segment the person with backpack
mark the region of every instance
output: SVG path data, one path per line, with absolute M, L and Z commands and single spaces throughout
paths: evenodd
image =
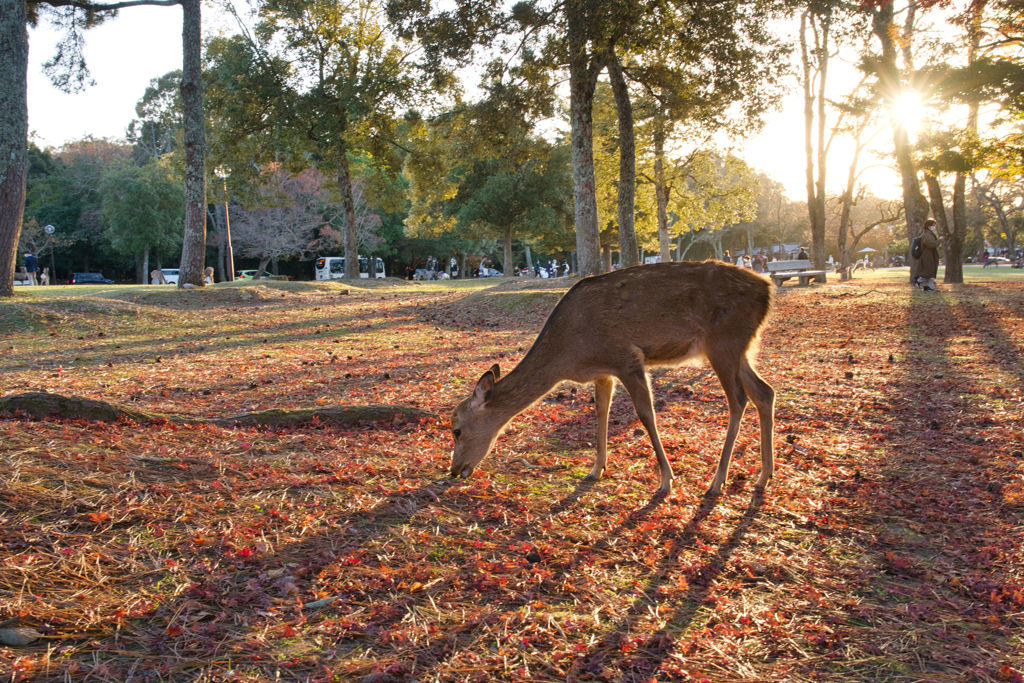
M 928 218 L 924 223 L 922 233 L 911 242 L 911 280 L 915 287 L 927 292 L 937 291 L 935 280 L 939 261 L 938 250 L 940 241 L 935 232 L 936 221 Z

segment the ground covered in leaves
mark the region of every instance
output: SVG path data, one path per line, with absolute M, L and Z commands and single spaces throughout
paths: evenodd
M 451 444 L 443 418 L 494 361 L 507 371 L 524 355 L 565 283 L 273 283 L 179 291 L 167 287 L 39 288 L 0 303 L 0 394 L 43 391 L 115 402 L 198 420 L 114 423 L 0 415 L 0 627 L 31 627 L 43 637 L 24 647 L 0 647 L 0 676 L 11 681 L 671 681 L 1021 681 L 1024 668 L 1024 279 L 1002 276 L 927 295 L 891 279 L 780 290 L 758 367 L 778 392 L 776 478 L 762 500 L 751 495 L 758 469 L 756 415 L 748 410 L 728 486 L 718 502 L 702 505 L 728 420 L 721 389 L 710 370 L 659 371 L 654 377 L 662 436 L 678 479 L 667 500 L 652 499 L 658 471 L 647 440 L 621 390 L 613 403 L 609 478 L 587 486 L 596 426 L 589 387 L 564 384 L 515 421 L 474 477 L 454 485 L 442 480 Z M 291 428 L 220 427 L 199 420 L 267 409 L 385 403 L 418 407 L 443 417 L 338 427 L 314 422 Z

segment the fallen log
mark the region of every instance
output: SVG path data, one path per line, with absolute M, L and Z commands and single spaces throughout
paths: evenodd
M 209 424 L 228 427 L 253 425 L 272 427 L 296 426 L 316 421 L 336 425 L 351 425 L 363 422 L 371 423 L 401 419 L 419 419 L 436 417 L 433 413 L 409 406 L 393 405 L 355 405 L 293 410 L 275 409 L 219 418 L 189 417 L 151 412 L 120 404 L 81 397 L 39 392 L 29 392 L 0 397 L 0 413 L 23 414 L 37 419 L 56 418 L 81 418 L 89 421 L 114 422 L 124 419 L 139 422 L 165 421 L 177 424 Z

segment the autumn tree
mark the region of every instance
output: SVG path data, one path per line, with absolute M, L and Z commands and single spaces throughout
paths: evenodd
M 753 170 L 742 160 L 731 154 L 722 154 L 715 151 L 703 151 L 694 155 L 690 163 L 686 182 L 676 189 L 676 211 L 680 217 L 677 223 L 679 236 L 689 236 L 689 242 L 679 255 L 679 260 L 683 260 L 687 252 L 694 244 L 702 242 L 709 244 L 716 258 L 721 259 L 723 254 L 722 239 L 726 230 L 754 217 L 759 185 Z
M 569 111 L 574 193 L 576 242 L 581 275 L 593 275 L 602 271 L 593 152 L 593 99 L 599 74 L 615 61 L 619 48 L 630 54 L 630 46 L 670 39 L 678 29 L 680 45 L 686 41 L 691 52 L 699 55 L 705 43 L 691 38 L 702 30 L 718 28 L 746 17 L 764 17 L 772 2 L 626 2 L 592 3 L 580 0 L 558 3 L 535 1 L 517 3 L 507 13 L 495 3 L 480 3 L 458 0 L 453 7 L 432 12 L 429 5 L 409 0 L 391 0 L 388 14 L 411 35 L 418 35 L 424 43 L 430 63 L 468 65 L 478 45 L 501 49 L 526 63 L 567 71 L 570 97 Z M 623 170 L 623 188 L 628 188 L 628 169 Z M 718 31 L 724 42 L 730 31 Z M 741 43 L 737 48 L 741 52 L 750 46 Z
M 405 169 L 412 181 L 412 206 L 409 224 L 413 234 L 437 238 L 446 235 L 467 242 L 495 239 L 502 245 L 502 267 L 507 274 L 514 266 L 513 240 L 553 241 L 570 230 L 572 209 L 569 151 L 565 144 L 547 142 L 538 136 L 521 108 L 508 106 L 506 99 L 494 92 L 492 83 L 491 96 L 471 105 L 461 105 L 425 123 L 424 133 L 415 139 L 415 153 L 408 158 Z
M 1013 258 L 1019 248 L 1018 240 L 1024 231 L 1024 182 L 1019 176 L 1008 174 L 1003 171 L 997 170 L 980 179 L 974 175 L 974 193 L 987 218 L 991 221 L 990 235 L 991 241 L 997 244 L 1001 243 Z
M 261 259 L 256 277 L 260 277 L 271 260 L 294 255 L 310 260 L 320 250 L 322 243 L 317 234 L 317 229 L 324 225 L 324 207 L 330 196 L 319 173 L 309 169 L 294 177 L 279 165 L 272 165 L 262 173 L 250 206 L 235 206 L 232 216 L 232 239 L 239 255 Z
M 900 102 L 906 91 L 905 76 L 913 70 L 912 40 L 917 7 L 912 3 L 902 10 L 903 24 L 899 22 L 900 16 L 892 0 L 886 0 L 877 4 L 866 5 L 865 9 L 871 22 L 871 29 L 881 48 L 880 53 L 869 58 L 868 64 L 877 77 L 879 93 L 888 116 L 897 168 L 901 179 L 907 240 L 911 240 L 918 235 L 929 212 L 929 202 L 922 193 L 917 166 L 913 157 L 913 148 L 907 124 L 900 116 Z

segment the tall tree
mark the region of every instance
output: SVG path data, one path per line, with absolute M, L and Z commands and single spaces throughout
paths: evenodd
M 103 199 L 102 217 L 105 227 L 105 234 L 114 250 L 135 259 L 137 282 L 147 284 L 150 253 L 157 251 L 166 254 L 181 247 L 183 218 L 185 208 L 183 187 L 180 178 L 174 178 L 167 163 L 153 160 L 143 168 L 129 163 L 106 170 L 99 188 Z
M 28 130 L 27 95 L 28 42 L 26 4 L 23 0 L 0 0 L 0 297 L 12 297 L 18 245 L 24 212 L 28 153 L 27 134 Z
M 250 207 L 237 207 L 233 212 L 233 238 L 241 255 L 260 258 L 257 279 L 272 259 L 294 255 L 311 259 L 321 247 L 322 239 L 317 238 L 316 229 L 324 225 L 324 206 L 330 198 L 321 175 L 312 169 L 293 177 L 278 165 L 270 165 L 261 175 Z
M 416 235 L 437 237 L 446 234 L 468 241 L 498 238 L 503 246 L 502 266 L 507 274 L 514 268 L 513 241 L 526 239 L 555 241 L 563 235 L 572 218 L 570 169 L 566 145 L 548 143 L 533 133 L 531 123 L 519 112 L 495 105 L 493 98 L 471 105 L 461 106 L 429 123 L 424 135 L 416 141 L 416 154 L 409 158 L 405 169 L 412 179 L 412 208 L 409 224 Z
M 390 34 L 377 0 L 356 0 L 343 6 L 328 0 L 268 0 L 259 10 L 254 31 L 246 30 L 246 22 L 240 21 L 241 35 L 219 41 L 215 48 L 216 108 L 229 129 L 222 137 L 226 145 L 241 144 L 246 138 L 261 135 L 270 143 L 262 149 L 262 163 L 284 158 L 296 172 L 312 162 L 323 173 L 332 175 L 343 212 L 345 229 L 346 278 L 359 278 L 358 243 L 352 187 L 354 182 L 350 156 L 366 149 L 375 163 L 397 174 L 401 161 L 392 148 L 399 107 L 413 105 L 423 96 L 425 84 L 409 63 L 415 46 Z
M 903 26 L 898 23 L 894 0 L 886 0 L 878 4 L 866 6 L 871 22 L 872 32 L 881 45 L 881 53 L 871 60 L 871 64 L 878 78 L 878 88 L 888 115 L 897 165 L 901 179 L 908 242 L 921 232 L 923 224 L 929 213 L 929 202 L 922 193 L 908 128 L 905 121 L 900 118 L 900 102 L 905 92 L 904 83 L 904 73 L 900 65 L 901 57 L 907 70 L 913 70 L 911 46 L 914 14 L 913 3 L 906 10 L 907 14 Z
M 475 45 L 495 46 L 528 61 L 568 71 L 577 252 L 582 275 L 593 275 L 602 271 L 593 158 L 593 99 L 598 76 L 622 46 L 626 53 L 641 42 L 651 44 L 670 39 L 673 31 L 679 31 L 678 43 L 699 54 L 705 44 L 687 34 L 687 28 L 694 32 L 757 15 L 763 20 L 766 11 L 776 3 L 765 1 L 718 0 L 714 2 L 692 0 L 628 2 L 622 0 L 600 3 L 577 0 L 558 2 L 531 0 L 518 3 L 506 14 L 499 3 L 456 0 L 455 7 L 431 13 L 429 4 L 411 0 L 390 0 L 389 15 L 409 32 L 423 37 L 430 62 L 438 64 L 453 61 L 464 65 L 471 59 Z M 515 35 L 515 40 L 506 45 L 501 38 Z M 666 29 L 659 34 L 651 30 L 659 25 Z M 741 52 L 750 45 L 737 46 Z M 725 63 L 709 60 L 718 66 Z
M 0 297 L 13 295 L 14 253 L 21 228 L 22 214 L 15 208 L 24 206 L 27 135 L 27 66 L 28 38 L 26 24 L 34 24 L 46 13 L 66 31 L 55 55 L 44 67 L 55 86 L 67 92 L 77 92 L 91 82 L 82 51 L 82 32 L 116 14 L 119 9 L 143 5 L 166 6 L 182 5 L 184 69 L 196 77 L 186 76 L 190 85 L 182 91 L 186 110 L 198 110 L 198 115 L 186 116 L 186 138 L 191 141 L 191 153 L 187 154 L 186 193 L 192 206 L 186 215 L 186 242 L 182 260 L 183 268 L 179 286 L 190 283 L 201 287 L 203 283 L 202 257 L 205 246 L 205 210 L 195 210 L 205 203 L 205 176 L 202 122 L 201 84 L 199 77 L 201 41 L 200 0 L 126 0 L 122 2 L 102 3 L 79 0 L 3 0 L 0 10 L 0 94 L 0 108 L 4 113 L 0 119 L 0 145 L 5 151 L 0 167 Z
M 181 0 L 183 12 L 183 67 L 181 85 L 181 92 L 184 115 L 185 183 L 185 220 L 183 246 L 180 264 L 178 287 L 183 288 L 187 285 L 200 287 L 204 285 L 206 238 L 206 171 L 205 162 L 206 150 L 202 93 L 201 26 L 201 0 Z
M 803 91 L 804 95 L 804 124 L 805 177 L 808 209 L 811 226 L 812 246 L 812 261 L 817 269 L 825 271 L 825 180 L 828 149 L 825 138 L 826 124 L 826 90 L 830 52 L 830 43 L 834 8 L 831 3 L 813 3 L 800 14 L 800 41 Z M 815 119 L 818 124 L 815 136 Z M 813 42 L 809 44 L 809 34 Z

